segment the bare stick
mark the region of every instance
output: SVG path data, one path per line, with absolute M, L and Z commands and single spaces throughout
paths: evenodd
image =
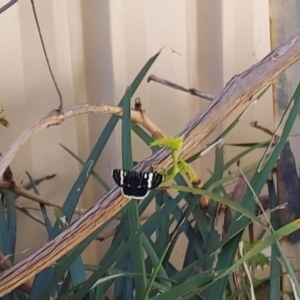
M 257 92 L 300 58 L 300 29 L 296 33 L 262 60 L 257 63 L 239 75 L 233 77 L 223 90 L 208 106 L 205 110 L 201 112 L 192 119 L 179 134 L 184 136 L 184 141 L 181 154 L 183 159 L 210 134 L 236 107 L 252 98 Z M 98 229 L 102 225 L 111 218 L 118 214 L 123 207 L 127 205 L 130 199 L 121 196 L 120 189 L 115 187 L 79 218 L 72 223 L 63 231 L 59 235 L 45 243 L 42 247 L 14 266 L 0 274 L 0 298 L 22 284 L 55 262 Z M 157 169 L 168 169 L 172 164 L 172 159 L 168 150 L 163 148 L 137 165 L 134 170 L 140 170 L 149 171 L 155 164 Z M 4 155 L 0 160 L 2 164 L 0 168 L 3 173 L 3 159 L 8 157 Z M 55 115 L 56 121 L 61 121 L 58 116 Z M 37 131 L 36 127 L 33 131 Z
M 38 20 L 35 7 L 34 0 L 31 0 L 31 3 L 34 16 L 36 25 L 38 30 L 39 36 L 41 43 L 45 59 L 46 59 L 46 61 L 50 75 L 54 84 L 54 85 L 59 97 L 59 105 L 57 109 L 58 112 L 61 112 L 63 105 L 63 98 L 61 94 L 60 90 L 56 81 L 52 70 L 51 67 L 46 50 L 46 49 L 42 35 L 40 26 Z
M 252 127 L 262 131 L 263 132 L 271 136 L 272 137 L 274 136 L 274 132 L 273 132 L 269 129 L 260 125 L 259 125 L 257 121 L 254 121 L 250 123 L 250 127 L 251 125 Z
M 214 98 L 214 96 L 210 94 L 202 92 L 193 88 L 186 88 L 180 85 L 176 84 L 164 79 L 156 77 L 155 75 L 150 75 L 147 80 L 148 82 L 153 81 L 167 86 L 175 89 L 189 93 L 192 95 L 196 96 L 209 100 L 213 100 Z

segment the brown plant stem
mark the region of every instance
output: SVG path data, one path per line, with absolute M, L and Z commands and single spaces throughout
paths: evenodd
M 36 202 L 44 205 L 58 208 L 62 208 L 62 206 L 61 205 L 50 201 L 45 199 L 42 197 L 36 194 L 30 193 L 30 192 L 14 183 L 13 186 L 11 183 L 4 181 L 0 181 L 0 188 L 3 188 L 8 190 L 17 195 L 22 196 L 26 198 Z M 86 211 L 84 209 L 76 208 L 75 211 L 75 213 L 80 214 L 84 213 Z
M 209 100 L 213 100 L 215 96 L 198 90 L 193 88 L 186 88 L 182 86 L 169 81 L 158 77 L 154 75 L 150 75 L 147 80 L 148 82 L 153 81 L 167 86 L 171 88 L 172 88 L 189 93 L 192 95 L 200 97 Z

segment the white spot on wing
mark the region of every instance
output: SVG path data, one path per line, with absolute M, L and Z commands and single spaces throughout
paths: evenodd
M 151 189 L 152 185 L 153 173 L 148 173 L 148 177 L 147 184 L 148 189 Z
M 123 170 L 120 170 L 120 185 L 123 186 L 124 178 L 124 174 Z

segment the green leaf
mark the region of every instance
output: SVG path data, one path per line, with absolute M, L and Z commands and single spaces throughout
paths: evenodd
M 122 105 L 123 109 L 122 122 L 122 151 L 123 169 L 127 170 L 131 170 L 133 167 L 132 152 L 131 131 L 131 108 L 130 101 L 132 96 L 130 87 L 128 87 L 124 96 Z
M 150 147 L 156 146 L 160 146 L 162 147 L 164 146 L 169 148 L 172 150 L 180 150 L 182 147 L 183 141 L 183 137 L 181 136 L 179 137 L 164 137 L 154 140 L 150 145 Z

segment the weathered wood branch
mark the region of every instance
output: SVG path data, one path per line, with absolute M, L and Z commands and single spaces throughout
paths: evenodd
M 56 110 L 50 112 L 49 114 L 33 123 L 22 132 L 16 138 L 2 155 L 0 159 L 0 178 L 4 172 L 11 162 L 23 144 L 25 144 L 31 136 L 46 128 L 50 126 L 58 125 L 62 123 L 69 118 L 84 114 L 90 113 L 94 113 L 113 114 L 121 116 L 122 114 L 122 109 L 119 107 L 104 105 L 96 106 L 88 104 L 81 104 L 77 105 L 72 105 L 64 107 L 60 113 Z M 164 136 L 161 130 L 144 114 L 143 115 L 138 111 L 132 110 L 131 115 L 131 120 L 141 125 L 156 137 L 160 137 Z
M 180 134 L 185 136 L 183 148 L 182 157 L 186 157 L 188 153 L 209 135 L 234 109 L 242 103 L 248 100 L 264 86 L 300 58 L 300 29 L 292 37 L 263 59 L 244 72 L 237 76 L 233 77 L 220 94 L 212 101 L 208 107 L 187 124 Z M 52 264 L 77 245 L 109 219 L 120 211 L 129 201 L 121 196 L 119 189 L 115 188 L 109 192 L 84 214 L 55 238 L 47 242 L 44 246 L 28 257 L 4 272 L 0 276 L 0 297 L 6 294 L 27 281 L 36 274 Z M 138 164 L 136 170 L 149 170 L 154 164 L 159 168 L 169 168 L 172 162 L 169 153 L 166 149 L 162 149 L 147 159 Z M 3 165 L 1 160 L 0 162 L 1 170 L 3 170 Z

